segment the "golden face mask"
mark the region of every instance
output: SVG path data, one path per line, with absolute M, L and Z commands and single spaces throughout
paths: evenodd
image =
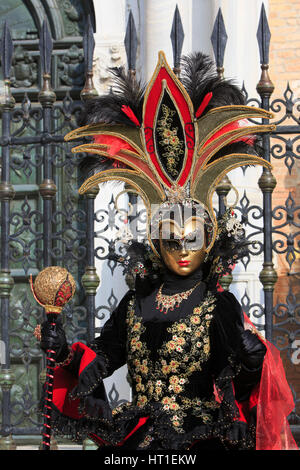
M 198 269 L 203 262 L 207 252 L 207 244 L 203 219 L 193 217 L 181 227 L 174 221 L 170 220 L 163 220 L 160 227 L 160 238 L 159 240 L 161 256 L 168 269 L 177 274 L 183 276 L 188 276 Z

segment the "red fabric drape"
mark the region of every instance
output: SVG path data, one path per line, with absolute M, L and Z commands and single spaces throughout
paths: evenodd
M 294 408 L 294 403 L 293 396 L 287 381 L 280 354 L 276 347 L 264 338 L 260 337 L 261 341 L 265 344 L 267 351 L 264 359 L 260 383 L 252 392 L 249 402 L 250 409 L 256 405 L 257 409 L 256 444 L 256 450 L 298 450 L 298 447 L 292 435 L 287 418 Z M 254 327 L 248 318 L 244 313 L 245 323 L 245 327 Z

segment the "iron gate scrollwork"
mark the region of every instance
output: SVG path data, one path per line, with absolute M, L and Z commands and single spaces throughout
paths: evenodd
M 40 434 L 40 418 L 37 410 L 43 381 L 44 359 L 32 335 L 34 327 L 44 320 L 42 311 L 33 303 L 28 282 L 29 273 L 35 275 L 45 266 L 54 265 L 64 266 L 72 272 L 75 278 L 84 282 L 85 265 L 90 249 L 86 242 L 86 233 L 92 233 L 89 226 L 94 210 L 88 202 L 93 199 L 81 200 L 78 196 L 78 160 L 74 159 L 69 145 L 64 142 L 64 134 L 77 126 L 82 110 L 81 91 L 83 99 L 96 93 L 91 87 L 91 77 L 93 46 L 93 36 L 92 19 L 87 17 L 83 49 L 81 37 L 74 37 L 71 48 L 72 37 L 61 42 L 57 41 L 53 50 L 53 40 L 46 20 L 42 25 L 38 44 L 39 58 L 36 52 L 36 41 L 29 41 L 22 45 L 28 49 L 26 53 L 30 63 L 36 65 L 32 70 L 39 70 L 38 80 L 16 83 L 16 60 L 21 59 L 19 39 L 13 41 L 6 22 L 2 31 L 1 48 L 1 61 L 4 83 L 1 98 L 2 135 L 1 142 L 1 268 L 0 276 L 1 316 L 1 339 L 5 345 L 5 357 L 1 359 L 2 367 L 0 376 L 2 423 L 0 448 L 16 448 L 11 436 L 31 436 Z M 88 323 L 87 311 L 91 312 L 92 319 L 94 310 L 91 302 L 93 279 L 89 272 L 85 292 L 78 285 L 76 299 L 65 309 L 64 320 L 69 341 L 76 339 L 86 341 L 88 331 L 93 331 Z M 85 68 L 77 66 L 75 54 L 76 43 L 81 46 L 80 55 L 84 57 L 84 49 L 90 48 L 91 53 L 85 55 Z M 71 69 L 63 72 L 71 78 L 66 87 L 61 75 L 62 63 L 67 56 Z M 84 10 L 78 3 L 76 7 L 82 24 Z M 79 23 L 77 33 L 83 27 Z
M 21 101 L 16 104 L 12 92 L 12 59 L 15 65 L 21 53 L 17 45 L 14 50 L 8 27 L 3 27 L 1 55 L 5 89 L 1 96 L 2 130 L 1 146 L 2 154 L 0 194 L 1 202 L 1 260 L 0 283 L 1 313 L 1 337 L 7 349 L 0 376 L 2 392 L 2 436 L 8 442 L 11 435 L 39 434 L 40 424 L 36 411 L 41 384 L 36 386 L 44 365 L 41 353 L 32 334 L 36 324 L 42 322 L 42 312 L 32 301 L 27 281 L 28 275 L 52 264 L 66 266 L 78 281 L 77 295 L 65 311 L 64 316 L 69 342 L 79 339 L 85 342 L 93 338 L 99 331 L 94 320 L 103 318 L 103 311 L 112 312 L 119 300 L 113 289 L 105 305 L 95 306 L 95 295 L 99 282 L 95 267 L 95 259 L 105 259 L 113 246 L 113 241 L 107 237 L 105 230 L 118 225 L 113 197 L 107 209 L 94 210 L 98 190 L 90 191 L 83 200 L 77 193 L 79 185 L 78 160 L 72 156 L 70 144 L 64 142 L 64 134 L 77 126 L 83 105 L 70 91 L 60 92 L 58 100 L 51 84 L 51 61 L 52 39 L 46 21 L 41 29 L 39 45 L 42 75 L 39 103 L 32 102 L 24 90 Z M 264 301 L 252 303 L 246 289 L 240 300 L 245 311 L 252 320 L 281 351 L 289 382 L 294 394 L 296 407 L 290 418 L 294 434 L 298 437 L 300 426 L 298 406 L 300 392 L 297 377 L 297 356 L 295 348 L 299 335 L 299 290 L 295 281 L 299 276 L 299 208 L 294 189 L 289 190 L 286 199 L 276 206 L 272 205 L 276 181 L 271 171 L 264 169 L 257 183 L 262 193 L 262 205 L 251 203 L 251 195 L 244 190 L 235 211 L 245 224 L 249 240 L 257 240 L 248 257 L 242 261 L 246 273 L 251 259 L 263 255 L 263 264 L 260 275 Z M 290 176 L 295 172 L 299 154 L 300 124 L 295 112 L 299 111 L 298 99 L 294 98 L 292 90 L 288 87 L 282 99 L 270 100 L 274 89 L 268 73 L 268 62 L 270 35 L 265 11 L 262 7 L 257 36 L 261 66 L 261 78 L 257 86 L 259 98 L 250 99 L 244 89 L 249 104 L 273 111 L 277 128 L 273 134 L 263 136 L 264 157 L 270 162 L 280 162 Z M 79 75 L 84 73 L 85 85 L 80 94 L 83 100 L 95 95 L 92 79 L 92 64 L 94 45 L 92 23 L 88 21 L 81 52 L 71 47 L 57 62 L 59 85 L 68 86 L 66 67 L 77 53 Z M 219 10 L 211 37 L 215 55 L 217 70 L 221 77 L 224 72 L 223 65 L 227 36 L 221 10 Z M 184 35 L 179 11 L 176 6 L 171 34 L 175 73 L 180 77 L 180 59 Z M 129 72 L 134 76 L 137 50 L 137 34 L 132 13 L 129 13 L 125 41 Z M 217 187 L 219 212 L 225 211 L 225 199 L 231 187 L 228 176 Z M 277 276 L 274 264 L 284 256 L 288 267 L 286 276 L 280 277 L 279 288 L 276 288 Z M 119 401 L 118 392 L 114 385 L 109 395 L 113 406 Z M 109 221 L 103 230 L 94 230 L 104 214 Z M 222 279 L 223 288 L 228 289 L 232 278 L 228 276 Z M 109 260 L 109 269 L 114 272 L 116 264 Z M 133 223 L 143 219 L 142 211 Z M 99 240 L 107 247 L 99 249 Z M 286 292 L 286 299 L 282 295 L 282 284 Z M 245 179 L 249 169 L 243 168 Z M 293 121 L 292 125 L 285 124 L 288 119 Z M 32 79 L 37 69 L 33 66 Z M 79 88 L 80 80 L 75 85 Z

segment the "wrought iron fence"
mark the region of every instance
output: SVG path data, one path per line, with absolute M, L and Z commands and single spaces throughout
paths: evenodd
M 95 212 L 95 200 L 99 190 L 89 191 L 83 200 L 77 193 L 80 178 L 77 162 L 72 155 L 70 145 L 64 141 L 64 135 L 78 125 L 82 110 L 82 101 L 76 99 L 68 92 L 58 100 L 51 86 L 51 63 L 52 39 L 45 21 L 39 39 L 42 85 L 36 102 L 31 102 L 26 92 L 17 104 L 14 98 L 11 85 L 11 68 L 14 49 L 7 24 L 3 29 L 1 47 L 1 60 L 5 87 L 1 97 L 2 134 L 1 141 L 1 260 L 0 283 L 1 315 L 1 339 L 5 345 L 5 357 L 1 359 L 2 367 L 0 375 L 2 414 L 1 447 L 13 449 L 12 435 L 39 435 L 40 429 L 37 406 L 41 385 L 40 377 L 44 367 L 44 360 L 33 336 L 34 327 L 42 321 L 42 311 L 32 300 L 28 284 L 28 274 L 35 274 L 44 267 L 55 264 L 65 266 L 78 281 L 77 296 L 65 309 L 64 320 L 69 341 L 80 340 L 88 342 L 98 333 L 95 322 L 104 308 L 111 313 L 119 301 L 113 290 L 105 305 L 95 306 L 95 296 L 99 281 L 95 267 L 95 259 L 105 259 L 113 243 L 106 235 L 106 230 L 115 224 L 116 209 L 112 200 L 108 207 Z M 294 280 L 299 275 L 297 266 L 299 255 L 299 206 L 292 190 L 284 203 L 276 207 L 272 207 L 272 194 L 277 182 L 269 169 L 264 169 L 258 183 L 263 199 L 262 206 L 253 205 L 246 191 L 242 194 L 236 210 L 247 227 L 249 239 L 260 238 L 250 257 L 263 255 L 263 264 L 260 276 L 265 302 L 252 304 L 246 290 L 241 300 L 244 309 L 281 351 L 295 399 L 296 407 L 290 418 L 296 436 L 300 425 L 298 406 L 299 385 L 295 345 L 299 334 L 299 290 Z M 299 156 L 300 122 L 293 109 L 300 110 L 289 86 L 281 99 L 270 100 L 274 87 L 268 73 L 270 34 L 264 7 L 262 8 L 257 35 L 261 66 L 261 78 L 257 86 L 259 99 L 248 99 L 249 103 L 274 112 L 277 129 L 273 134 L 262 136 L 265 160 L 278 161 L 290 176 L 294 172 Z M 95 95 L 92 67 L 94 46 L 93 29 L 89 19 L 83 40 L 85 68 L 85 85 L 80 94 L 83 101 Z M 227 36 L 221 10 L 220 9 L 211 36 L 218 73 L 222 76 L 224 71 L 223 64 Z M 175 73 L 180 75 L 180 59 L 184 35 L 179 11 L 176 6 L 171 34 Z M 125 39 L 128 67 L 132 75 L 136 74 L 137 34 L 133 16 L 130 12 Z M 274 254 L 276 259 L 285 255 L 289 270 L 286 280 L 287 298 L 274 303 L 277 277 L 273 262 Z M 224 210 L 226 197 L 231 187 L 227 177 L 222 180 L 217 189 L 220 213 Z M 109 394 L 113 407 L 119 400 L 118 391 L 114 385 Z M 104 229 L 97 231 L 94 224 L 107 217 Z M 231 277 L 223 278 L 223 288 L 229 288 Z M 113 274 L 117 264 L 111 261 L 107 264 Z M 244 259 L 243 264 L 246 272 L 250 259 Z M 99 248 L 99 239 L 107 248 Z M 285 125 L 288 119 L 293 121 L 293 125 Z

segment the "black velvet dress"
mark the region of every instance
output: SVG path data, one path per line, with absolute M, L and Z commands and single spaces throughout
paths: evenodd
M 80 376 L 72 395 L 80 399 L 82 415 L 77 419 L 67 416 L 54 405 L 54 418 L 56 430 L 79 438 L 88 435 L 103 448 L 110 446 L 127 449 L 159 450 L 232 449 L 255 449 L 255 407 L 246 418 L 242 410 L 253 389 L 259 382 L 265 347 L 258 339 L 255 348 L 245 346 L 243 312 L 234 295 L 228 292 L 211 292 L 202 278 L 202 270 L 198 271 L 187 277 L 178 276 L 170 272 L 165 275 L 162 293 L 170 295 L 188 290 L 198 284 L 189 297 L 172 310 L 165 313 L 157 308 L 156 296 L 158 287 L 148 294 L 129 291 L 104 326 L 100 335 L 89 347 L 97 354 L 79 374 L 82 351 L 76 350 L 72 364 L 64 368 L 67 374 Z M 107 377 L 124 364 L 128 365 L 129 378 L 132 389 L 132 401 L 110 411 L 101 378 Z

